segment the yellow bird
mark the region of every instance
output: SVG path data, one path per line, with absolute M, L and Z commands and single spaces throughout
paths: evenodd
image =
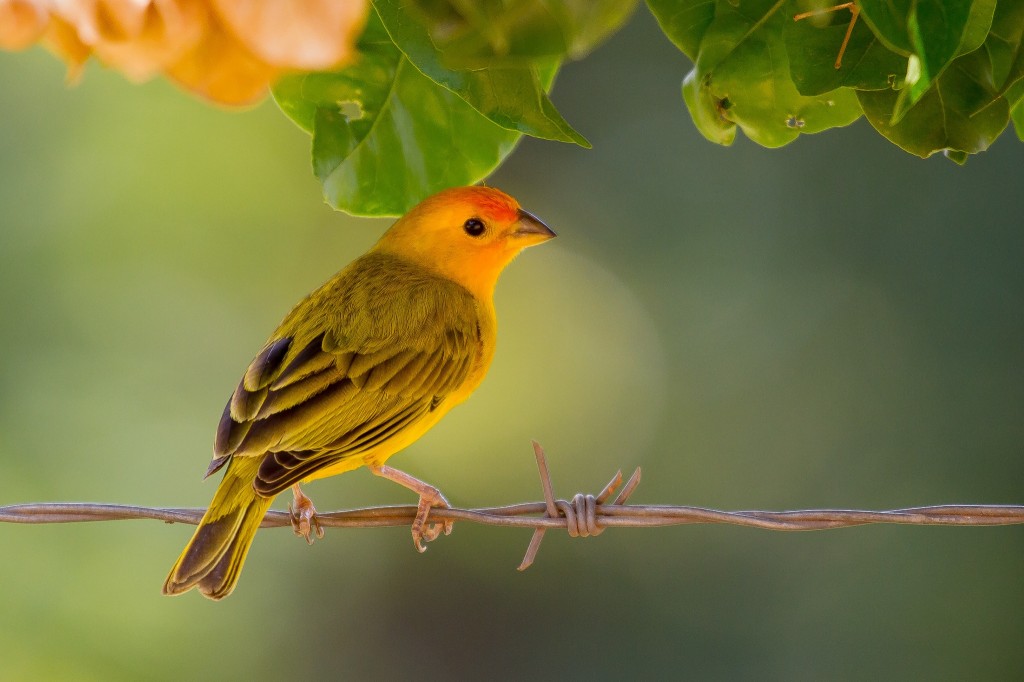
M 383 464 L 390 457 L 419 438 L 480 384 L 491 362 L 496 344 L 496 320 L 492 294 L 501 271 L 524 248 L 554 238 L 556 234 L 504 192 L 483 186 L 448 189 L 425 200 L 396 222 L 366 254 L 361 256 L 294 307 L 248 367 L 226 407 L 218 427 L 208 476 L 225 466 L 226 472 L 204 517 L 164 583 L 163 593 L 174 596 L 194 588 L 210 599 L 221 599 L 232 592 L 256 532 L 275 496 L 291 487 L 295 506 L 290 505 L 295 532 L 312 542 L 312 534 L 323 535 L 313 506 L 298 484 L 366 466 L 375 474 L 392 480 L 420 494 L 418 511 L 411 530 L 418 551 L 452 524 L 427 524 L 430 508 L 449 505 L 437 488 Z

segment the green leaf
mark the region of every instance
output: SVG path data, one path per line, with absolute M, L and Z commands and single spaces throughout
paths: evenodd
M 1017 81 L 1012 85 L 1007 88 L 1004 96 L 1012 107 L 1024 99 L 1024 79 Z
M 410 11 L 428 26 L 432 41 L 444 53 L 446 64 L 458 66 L 494 66 L 502 62 L 516 64 L 542 57 L 559 57 L 582 58 L 623 25 L 635 9 L 638 0 L 413 0 L 409 3 Z
M 957 52 L 957 56 L 966 54 L 980 48 L 985 41 L 993 22 L 998 0 L 974 0 L 963 34 L 960 46 Z M 999 4 L 1008 4 L 1004 2 Z
M 724 120 L 739 125 L 750 139 L 766 147 L 778 147 L 793 141 L 802 133 L 814 133 L 828 128 L 847 125 L 860 116 L 860 107 L 852 90 L 842 88 L 807 97 L 801 95 L 791 80 L 787 52 L 783 36 L 783 23 L 793 19 L 780 11 L 787 3 L 783 0 L 753 0 L 734 5 L 727 0 L 717 0 L 714 18 L 704 34 L 694 71 L 688 77 L 690 93 L 686 98 L 692 112 L 701 112 L 694 120 L 704 121 L 702 131 L 708 136 L 707 121 L 713 121 L 709 113 L 716 110 Z M 723 140 L 732 140 L 720 131 L 717 136 Z
M 1012 119 L 1015 129 L 1017 135 L 1020 140 L 1024 142 L 1024 99 L 1020 99 L 1012 110 Z
M 698 81 L 695 70 L 689 73 L 684 79 L 682 89 L 684 101 L 698 130 L 709 140 L 715 143 L 727 146 L 732 144 L 735 138 L 736 130 L 736 124 L 726 117 L 729 101 L 717 100 L 703 89 Z
M 587 148 L 591 146 L 587 140 L 570 126 L 557 111 L 547 95 L 534 67 L 530 65 L 472 70 L 453 70 L 442 65 L 441 53 L 434 45 L 425 26 L 411 18 L 407 4 L 401 0 L 374 0 L 373 4 L 390 37 L 410 62 L 421 72 L 435 82 L 453 92 L 494 123 L 504 128 L 540 138 L 574 143 Z
M 396 50 L 386 31 L 375 15 L 371 15 L 357 46 L 360 52 L 358 67 L 335 72 L 315 72 L 288 76 L 279 80 L 273 88 L 273 94 L 276 102 L 285 114 L 307 133 L 313 134 L 317 111 L 321 106 L 332 103 L 341 110 L 353 121 L 364 121 L 355 127 L 363 126 L 368 119 L 364 106 L 367 101 L 358 94 L 364 83 L 392 83 L 397 65 Z
M 849 24 L 851 13 L 845 10 L 797 21 L 785 21 L 783 34 L 790 63 L 790 75 L 799 92 L 806 96 L 818 95 L 840 87 L 874 90 L 900 87 L 907 70 L 907 58 L 888 49 L 863 21 L 858 21 L 854 26 L 839 69 L 833 68 Z M 800 8 L 808 11 L 812 4 Z
M 1024 79 L 1021 79 L 1008 88 L 1005 96 L 1011 107 L 1011 121 L 1013 122 L 1018 138 L 1024 141 Z
M 992 64 L 994 82 L 1002 89 L 1007 89 L 1024 77 L 1024 2 L 1004 1 L 997 5 L 990 32 L 984 44 Z
M 900 94 L 893 111 L 892 125 L 898 123 L 910 108 L 914 106 L 954 58 L 979 48 L 990 30 L 997 0 L 912 0 L 906 24 L 913 52 L 908 65 L 907 86 Z
M 944 154 L 948 159 L 961 166 L 965 164 L 969 157 L 970 156 L 966 152 L 948 149 L 944 150 Z
M 900 93 L 889 91 L 857 91 L 866 116 L 873 127 L 884 136 L 910 153 L 926 158 L 937 151 L 949 150 L 971 154 L 985 150 L 1007 125 L 1009 114 L 1009 102 L 998 91 L 992 79 L 992 66 L 985 51 L 978 50 L 956 59 L 900 121 L 894 124 L 891 119 Z
M 360 57 L 354 64 L 337 72 L 288 76 L 279 82 L 273 94 L 284 112 L 313 135 L 312 153 L 314 172 L 322 183 L 326 200 L 335 207 L 358 216 L 401 215 L 423 198 L 446 187 L 476 183 L 493 171 L 512 150 L 521 134 L 495 125 L 456 94 L 432 81 L 415 68 L 391 40 L 377 17 L 373 14 L 359 43 Z
M 577 60 L 586 56 L 623 26 L 635 11 L 638 0 L 563 0 L 560 9 L 562 30 L 568 48 L 565 55 Z
M 861 19 L 867 23 L 873 32 L 885 45 L 889 50 L 908 57 L 914 52 L 907 26 L 907 19 L 915 0 L 857 0 Z
M 700 43 L 708 27 L 714 18 L 715 2 L 711 0 L 647 0 L 647 5 L 659 24 L 662 30 L 678 48 L 692 60 L 696 61 Z
M 918 57 L 920 66 L 919 77 L 908 84 L 904 97 L 908 99 L 912 107 L 931 86 L 932 81 L 940 76 L 942 72 L 957 55 L 964 37 L 965 28 L 972 13 L 972 0 L 919 0 L 914 2 L 907 18 L 907 27 L 914 53 Z M 986 23 L 991 25 L 991 12 Z

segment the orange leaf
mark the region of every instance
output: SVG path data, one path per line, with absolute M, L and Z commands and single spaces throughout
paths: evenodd
M 103 62 L 121 71 L 130 79 L 140 81 L 148 79 L 179 58 L 200 39 L 207 21 L 207 10 L 201 0 L 151 0 L 142 3 L 131 0 L 80 0 L 70 3 L 60 3 L 55 13 L 75 28 L 80 41 L 89 46 Z
M 49 17 L 45 9 L 39 4 L 30 0 L 0 0 L 0 49 L 11 50 L 19 50 L 27 48 L 40 38 L 48 25 Z
M 306 70 L 325 70 L 339 65 L 349 60 L 354 52 L 354 46 L 364 27 L 369 8 L 368 3 L 362 0 L 291 0 L 287 1 L 247 0 L 210 0 L 211 5 L 223 21 L 226 28 L 253 53 L 268 63 L 285 69 Z
M 137 32 L 126 40 L 103 40 L 95 45 L 94 50 L 100 59 L 135 80 L 145 80 L 178 61 L 200 41 L 208 23 L 208 14 L 206 8 L 198 2 L 171 0 L 154 0 L 146 8 L 144 18 Z
M 75 28 L 58 17 L 52 17 L 43 39 L 44 44 L 68 65 L 68 79 L 75 82 L 80 76 L 86 61 L 91 53 L 90 47 L 81 41 Z
M 212 16 L 207 30 L 199 42 L 176 63 L 166 70 L 167 76 L 186 88 L 218 103 L 229 105 L 241 105 L 255 103 L 266 95 L 270 84 L 279 73 L 277 69 L 260 60 L 223 29 Z

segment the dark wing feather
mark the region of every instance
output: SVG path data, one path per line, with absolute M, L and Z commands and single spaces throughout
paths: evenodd
M 458 285 L 391 256 L 372 254 L 363 257 L 296 306 L 250 365 L 227 405 L 218 428 L 210 474 L 234 456 L 263 456 L 255 486 L 258 493 L 271 496 L 318 470 L 381 444 L 427 414 L 466 381 L 479 352 L 478 309 L 470 293 Z
M 316 337 L 294 356 L 287 366 L 282 369 L 271 385 L 271 389 L 278 390 L 315 373 L 325 370 L 339 363 L 339 358 L 333 353 L 323 351 L 323 335 Z
M 375 425 L 363 425 L 344 435 L 324 450 L 275 452 L 267 453 L 261 465 L 253 486 L 258 493 L 265 496 L 276 494 L 307 477 L 317 470 L 334 464 L 346 458 L 358 455 L 385 441 L 422 416 L 429 410 L 429 406 L 419 403 L 410 406 Z
M 244 388 L 248 391 L 256 391 L 267 386 L 273 376 L 277 374 L 280 368 L 280 364 L 287 352 L 291 344 L 291 338 L 287 337 L 270 341 L 252 362 L 243 377 L 242 382 Z

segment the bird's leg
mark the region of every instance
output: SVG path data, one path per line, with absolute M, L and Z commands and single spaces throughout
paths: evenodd
M 324 531 L 317 517 L 316 510 L 311 499 L 302 492 L 298 483 L 291 487 L 293 495 L 293 501 L 288 507 L 291 518 L 292 527 L 295 534 L 306 539 L 308 544 L 314 544 L 313 534 L 320 538 L 324 537 Z
M 849 9 L 851 13 L 851 19 L 834 65 L 835 69 L 840 69 L 842 64 L 842 59 L 859 16 L 860 9 L 856 2 L 846 2 L 829 7 L 820 8 L 810 11 L 797 14 L 793 17 L 795 22 L 806 18 L 844 9 Z
M 388 466 L 369 466 L 372 473 L 397 483 L 420 495 L 417 513 L 412 525 L 411 530 L 414 543 L 418 551 L 422 553 L 427 549 L 423 542 L 429 542 L 437 538 L 443 531 L 446 536 L 452 532 L 453 522 L 448 520 L 435 524 L 426 524 L 431 507 L 450 508 L 450 504 L 437 488 L 406 473 Z

